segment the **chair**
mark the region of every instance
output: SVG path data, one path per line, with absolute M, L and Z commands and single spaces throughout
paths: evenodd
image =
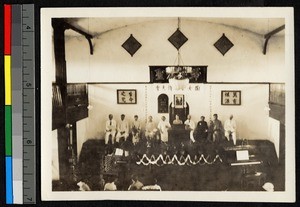
M 262 185 L 265 183 L 266 177 L 266 173 L 262 172 L 256 172 L 252 173 L 246 173 L 242 175 L 241 182 L 241 186 L 242 190 L 261 190 Z

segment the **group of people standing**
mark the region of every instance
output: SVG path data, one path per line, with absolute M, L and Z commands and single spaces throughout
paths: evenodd
M 138 115 L 135 115 L 133 121 L 130 126 L 125 117 L 124 113 L 121 115 L 121 119 L 118 123 L 113 119 L 113 115 L 109 113 L 109 118 L 106 122 L 105 129 L 106 130 L 105 137 L 105 144 L 109 144 L 108 143 L 110 139 L 113 145 L 116 141 L 118 143 L 123 138 L 125 142 L 131 134 L 133 145 L 137 144 L 143 135 L 148 140 L 155 140 L 159 139 L 166 144 L 168 141 L 168 130 L 171 129 L 171 124 L 167 121 L 165 116 L 161 116 L 161 119 L 157 126 L 153 121 L 153 117 L 149 116 L 146 123 L 145 128 L 144 134 L 142 134 L 142 127 Z M 188 115 L 186 121 L 184 122 L 180 119 L 178 115 L 175 115 L 175 120 L 171 123 L 174 125 L 180 125 L 184 124 L 186 130 L 190 130 L 190 139 L 192 143 L 198 142 L 202 142 L 206 140 L 210 140 L 214 142 L 221 142 L 224 138 L 229 141 L 232 139 L 234 145 L 236 145 L 236 122 L 233 118 L 233 115 L 230 115 L 229 119 L 225 121 L 223 128 L 222 122 L 218 119 L 218 115 L 214 113 L 212 120 L 208 126 L 204 116 L 200 116 L 200 120 L 196 126 L 192 119 L 191 115 Z

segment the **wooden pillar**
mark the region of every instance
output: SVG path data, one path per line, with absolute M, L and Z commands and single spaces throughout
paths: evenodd
M 66 70 L 65 50 L 65 35 L 64 33 L 66 29 L 63 21 L 59 19 L 52 19 L 52 26 L 54 30 L 54 51 L 55 57 L 56 77 L 56 83 L 59 84 L 63 84 L 63 85 L 67 83 Z
M 91 54 L 93 53 L 93 49 L 91 45 L 91 40 L 92 36 L 65 22 L 64 19 L 58 18 L 54 18 L 52 21 L 52 25 L 54 32 L 53 38 L 54 42 L 55 68 L 55 78 L 56 76 L 55 86 L 59 87 L 61 95 L 61 103 L 58 111 L 53 111 L 53 120 L 58 120 L 57 123 L 53 124 L 53 129 L 57 128 L 58 132 L 58 146 L 59 168 L 60 181 L 72 182 L 77 181 L 77 129 L 76 122 L 88 116 L 88 112 L 87 108 L 88 104 L 88 99 L 86 89 L 82 84 L 77 84 L 83 89 L 85 89 L 85 93 L 80 92 L 76 95 L 68 94 L 68 89 L 77 93 L 78 93 L 71 84 L 67 85 L 67 72 L 65 56 L 65 29 L 71 29 L 86 37 L 89 42 Z
M 56 83 L 59 87 L 61 91 L 62 100 L 63 106 L 63 112 L 58 116 L 63 116 L 63 120 L 64 125 L 57 129 L 58 147 L 59 169 L 59 176 L 61 181 L 69 181 L 71 178 L 71 167 L 69 159 L 71 158 L 70 153 L 68 149 L 70 138 L 70 132 L 68 127 L 66 127 L 66 111 L 67 89 L 66 63 L 65 56 L 65 33 L 64 35 L 65 29 L 64 22 L 59 19 L 52 19 L 52 26 L 54 30 L 54 45 L 55 65 Z

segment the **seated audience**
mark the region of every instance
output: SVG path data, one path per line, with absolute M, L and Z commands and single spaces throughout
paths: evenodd
M 113 115 L 111 114 L 109 114 L 109 120 L 106 121 L 106 125 L 105 127 L 106 131 L 105 136 L 105 144 L 108 144 L 110 137 L 113 145 L 114 143 L 116 132 L 117 125 L 115 120 L 113 120 Z
M 212 138 L 212 141 L 217 143 L 221 142 L 223 138 L 224 130 L 222 124 L 220 120 L 218 120 L 218 116 L 219 115 L 215 114 L 213 115 L 213 119 L 210 125 L 210 130 Z
M 162 191 L 161 187 L 157 184 L 157 179 L 154 179 L 154 185 L 150 185 L 144 186 L 143 185 L 142 190 L 157 191 Z
M 190 130 L 190 140 L 193 142 L 195 142 L 194 136 L 193 135 L 195 127 L 195 123 L 191 120 L 191 115 L 189 115 L 188 114 L 187 119 L 184 123 L 185 124 L 185 128 L 188 130 Z
M 117 189 L 116 183 L 117 179 L 116 177 L 112 182 L 110 182 L 106 183 L 104 187 L 104 191 L 116 191 Z
M 274 187 L 273 183 L 267 182 L 265 183 L 264 184 L 262 187 L 263 189 L 264 190 L 268 192 L 274 192 Z
M 166 122 L 166 117 L 164 116 L 162 116 L 160 121 L 158 125 L 158 129 L 160 132 L 161 137 L 161 141 L 165 143 L 168 142 L 168 129 L 172 127 L 171 126 L 169 122 L 167 120 Z
M 128 190 L 142 190 L 140 189 L 144 186 L 143 183 L 142 183 L 138 180 L 138 176 L 136 175 L 132 175 L 132 179 L 130 180 L 132 180 L 132 184 L 129 186 Z
M 77 186 L 79 186 L 79 191 L 91 191 L 90 187 L 84 182 L 81 181 L 77 183 Z
M 136 129 L 138 132 L 138 134 L 141 130 L 141 123 L 138 119 L 138 115 L 135 115 L 134 118 L 134 120 L 132 124 L 131 129 Z
M 236 145 L 236 122 L 233 118 L 233 115 L 230 115 L 230 118 L 226 120 L 224 124 L 225 136 L 226 137 L 229 142 L 230 140 L 230 135 L 232 136 L 233 144 Z
M 114 169 L 114 167 L 115 157 L 113 156 L 114 150 L 112 147 L 110 147 L 107 149 L 107 153 L 104 158 L 104 171 L 107 173 L 113 173 Z
M 100 174 L 99 179 L 99 186 L 101 190 L 103 190 L 106 183 L 103 177 L 103 174 Z
M 134 117 L 134 120 L 131 127 L 132 141 L 133 145 L 136 145 L 139 141 L 141 128 L 141 124 L 139 120 L 138 121 L 138 117 L 136 114 Z
M 153 119 L 152 116 L 149 116 L 148 119 L 147 124 L 146 122 L 145 135 L 146 139 L 153 139 L 156 135 L 157 130 L 154 123 L 152 119 Z
M 121 120 L 118 125 L 118 132 L 116 136 L 116 142 L 119 142 L 120 138 L 124 138 L 125 142 L 126 141 L 128 136 L 129 136 L 129 128 L 128 123 L 125 119 L 125 115 L 123 113 L 121 116 Z
M 203 116 L 201 116 L 200 120 L 197 124 L 197 126 L 194 133 L 195 141 L 200 142 L 202 142 L 206 140 L 208 135 L 208 125 L 206 121 L 205 122 L 205 117 Z
M 138 130 L 135 128 L 133 128 L 131 133 L 132 135 L 132 143 L 134 146 L 137 145 L 138 141 L 139 143 L 139 139 L 140 139 Z
M 173 124 L 178 125 L 179 124 L 183 124 L 182 120 L 179 119 L 179 115 L 175 115 L 175 121 L 174 119 Z

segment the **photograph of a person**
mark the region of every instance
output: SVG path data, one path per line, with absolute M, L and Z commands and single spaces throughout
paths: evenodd
M 45 161 L 42 165 L 42 175 L 45 179 L 43 186 L 45 199 L 73 199 L 145 199 L 162 200 L 151 190 L 163 194 L 165 199 L 172 200 L 246 201 L 250 199 L 271 201 L 292 200 L 293 191 L 287 169 L 294 169 L 289 161 L 293 156 L 292 143 L 292 121 L 287 105 L 292 109 L 290 77 L 292 67 L 287 62 L 290 32 L 290 20 L 285 16 L 291 10 L 284 10 L 276 16 L 272 13 L 265 12 L 265 16 L 254 17 L 255 8 L 247 10 L 238 16 L 219 16 L 199 16 L 199 14 L 212 14 L 206 9 L 204 13 L 192 11 L 192 16 L 187 8 L 175 15 L 172 9 L 166 9 L 163 16 L 159 16 L 163 10 L 151 10 L 150 16 L 134 10 L 138 16 L 131 16 L 127 11 L 111 18 L 108 11 L 95 8 L 89 13 L 87 8 L 84 14 L 79 8 L 70 13 L 63 9 L 42 11 L 42 25 L 44 49 L 49 48 L 51 58 L 46 61 L 42 51 L 42 65 L 47 73 L 42 80 L 43 91 L 42 96 L 42 124 L 45 128 L 42 133 L 42 151 Z M 174 70 L 181 70 L 182 78 L 171 78 L 165 82 L 150 82 L 149 66 L 153 65 L 166 66 L 173 65 Z M 189 80 L 189 65 L 207 68 L 203 82 Z M 158 109 L 161 94 L 167 97 L 167 109 L 162 111 Z M 71 197 L 77 191 L 89 191 Z M 271 192 L 278 192 L 280 196 L 272 196 Z M 127 194 L 117 194 L 127 190 Z M 132 191 L 140 194 L 134 196 Z M 159 80 L 161 74 L 156 73 Z
M 180 94 L 175 94 L 177 95 L 174 95 L 175 108 L 183 108 L 184 106 L 184 95 Z

